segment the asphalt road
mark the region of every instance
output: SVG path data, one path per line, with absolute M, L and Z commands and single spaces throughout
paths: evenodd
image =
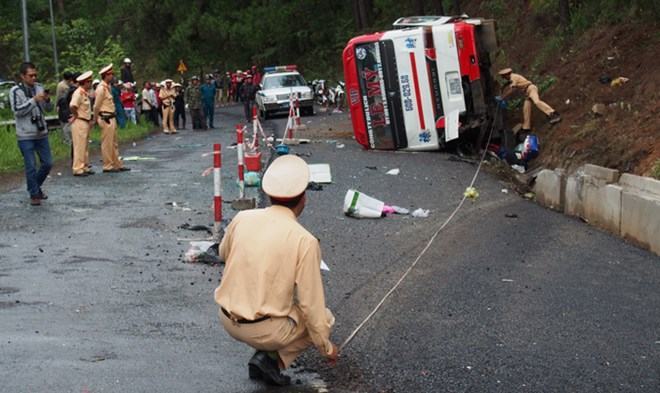
M 211 143 L 223 143 L 223 198 L 236 199 L 236 152 L 228 147 L 235 139 L 232 126 L 240 120 L 240 107 L 221 108 L 215 118 L 221 129 L 203 132 L 184 130 L 174 137 L 160 134 L 121 149 L 122 155 L 148 157 L 154 160 L 126 162 L 134 171 L 80 178 L 54 173 L 44 187 L 51 197 L 40 207 L 30 207 L 23 185 L 0 196 L 0 392 L 456 392 L 659 392 L 660 384 L 660 258 L 586 224 L 538 206 L 502 189 L 499 180 L 483 172 L 477 182 L 480 198 L 467 204 L 436 240 L 414 270 L 345 349 L 337 366 L 331 369 L 310 349 L 290 372 L 298 384 L 279 391 L 248 380 L 246 364 L 253 350 L 232 340 L 220 327 L 212 294 L 221 276 L 221 266 L 183 263 L 182 258 L 189 245 L 184 239 L 206 237 L 205 233 L 177 228 L 184 223 L 208 225 L 212 222 L 212 176 L 201 175 L 211 164 Z M 330 163 L 334 182 L 320 191 L 311 191 L 301 222 L 321 239 L 323 256 L 332 271 L 323 273 L 328 304 L 338 318 L 332 340 L 341 343 L 404 273 L 435 231 L 457 205 L 476 168 L 468 163 L 451 161 L 446 153 L 366 152 L 336 129 L 346 118 L 321 115 L 306 118 L 313 142 L 292 148 L 310 163 Z M 345 192 L 352 187 L 386 202 L 408 208 L 431 209 L 430 217 L 393 216 L 369 220 L 348 219 L 341 210 Z M 266 132 L 282 132 L 285 117 L 264 122 Z M 391 168 L 400 168 L 398 177 L 384 174 Z M 248 196 L 260 197 L 256 189 L 248 189 Z M 225 217 L 235 214 L 225 203 Z

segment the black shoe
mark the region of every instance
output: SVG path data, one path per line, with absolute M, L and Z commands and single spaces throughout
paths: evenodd
M 84 177 L 88 176 L 88 173 L 84 172 L 80 172 L 82 173 L 74 173 L 73 176 L 78 177 Z
M 86 173 L 88 175 L 94 175 L 95 173 L 95 171 L 91 170 L 89 170 L 83 173 Z
M 46 200 L 48 199 L 48 195 L 47 194 L 42 191 L 44 190 L 40 190 L 37 196 L 38 198 L 42 200 Z
M 131 169 L 132 168 L 125 167 L 121 167 L 116 170 L 120 172 L 130 171 Z
M 551 124 L 555 124 L 561 121 L 562 120 L 561 117 L 557 111 L 553 112 L 549 115 L 549 123 Z
M 250 360 L 248 364 L 249 370 L 249 377 L 252 379 L 260 379 L 270 384 L 281 386 L 286 386 L 290 384 L 291 378 L 281 373 L 277 361 L 273 359 L 264 352 L 260 351 L 257 351 Z
M 103 169 L 103 173 L 117 173 L 121 171 L 118 169 L 107 169 L 109 170 Z

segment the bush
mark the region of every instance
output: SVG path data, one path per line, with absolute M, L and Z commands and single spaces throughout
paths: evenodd
M 656 160 L 651 170 L 651 177 L 660 180 L 660 159 Z

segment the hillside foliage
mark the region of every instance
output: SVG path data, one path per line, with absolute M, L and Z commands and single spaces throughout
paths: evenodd
M 402 15 L 473 12 L 473 16 L 498 18 L 501 40 L 510 39 L 518 12 L 531 8 L 540 19 L 559 20 L 560 2 L 568 5 L 571 18 L 561 31 L 576 34 L 597 23 L 611 23 L 632 17 L 656 19 L 660 16 L 660 2 L 653 0 L 532 0 L 523 1 L 493 0 L 478 1 L 436 0 L 212 0 L 53 0 L 60 70 L 96 70 L 110 62 L 119 63 L 124 56 L 132 58 L 137 79 L 173 76 L 180 59 L 187 64 L 190 74 L 208 72 L 213 69 L 242 69 L 249 65 L 298 64 L 309 77 L 338 77 L 341 73 L 341 51 L 348 39 L 362 32 L 387 29 L 396 18 Z M 0 0 L 0 75 L 9 78 L 15 77 L 15 71 L 23 56 L 20 0 Z M 27 0 L 31 59 L 40 67 L 42 79 L 55 80 L 48 1 Z M 563 44 L 559 37 L 555 45 Z

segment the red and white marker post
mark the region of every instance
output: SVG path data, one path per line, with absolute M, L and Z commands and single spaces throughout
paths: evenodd
M 302 93 L 297 93 L 295 99 L 295 130 L 299 130 L 306 127 L 302 124 L 300 110 L 301 112 L 300 105 L 300 94 Z
M 242 124 L 236 124 L 237 143 L 238 165 L 239 193 L 239 199 L 244 199 L 245 195 L 244 170 L 244 138 L 243 140 L 244 132 L 244 128 Z
M 221 191 L 222 187 L 221 180 L 221 144 L 213 144 L 213 164 L 214 186 L 214 238 L 218 241 L 220 240 L 220 236 L 222 217 L 222 198 Z

